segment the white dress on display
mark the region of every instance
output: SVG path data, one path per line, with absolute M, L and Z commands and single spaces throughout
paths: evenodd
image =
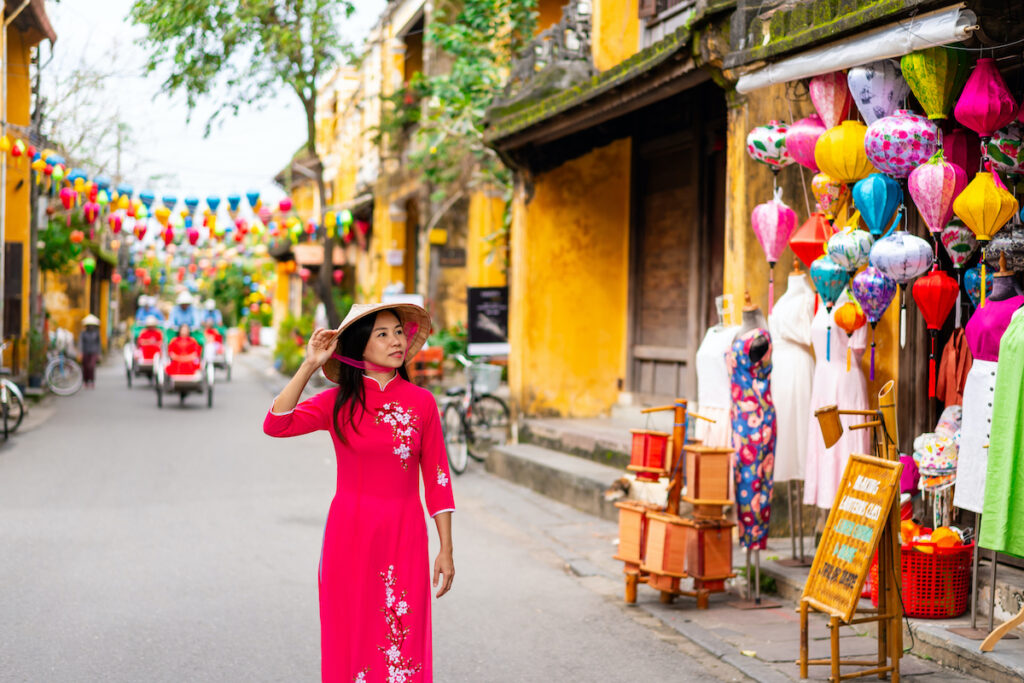
M 700 419 L 695 421 L 693 438 L 700 441 L 704 445 L 714 447 L 728 447 L 732 445 L 732 430 L 730 418 L 731 393 L 729 373 L 726 363 L 726 353 L 730 351 L 732 343 L 739 330 L 739 326 L 716 325 L 708 330 L 696 354 L 696 367 L 698 387 L 698 411 L 701 415 L 716 420 L 713 424 Z
M 774 481 L 804 480 L 807 448 L 807 416 L 810 412 L 811 392 L 815 364 L 811 344 L 811 334 L 816 295 L 806 275 L 789 275 L 787 290 L 774 306 L 768 323 L 773 345 L 771 390 L 777 416 Z
M 845 289 L 829 315 L 821 302 L 812 323 L 812 339 L 816 360 L 811 395 L 810 408 L 805 417 L 807 433 L 807 455 L 805 472 L 804 503 L 826 509 L 832 506 L 850 453 L 871 454 L 870 430 L 850 430 L 850 425 L 865 421 L 863 417 L 851 416 L 840 417 L 845 431 L 833 448 L 826 448 L 814 412 L 820 408 L 832 405 L 849 410 L 869 410 L 867 384 L 860 362 L 867 344 L 867 325 L 863 326 L 850 336 L 835 323 L 834 313 L 851 298 Z M 853 351 L 851 370 L 847 372 L 847 347 Z M 826 355 L 826 341 L 829 337 L 828 328 L 831 323 L 830 353 Z

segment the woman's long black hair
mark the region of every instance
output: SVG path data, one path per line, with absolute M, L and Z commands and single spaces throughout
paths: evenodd
M 355 430 L 357 411 L 366 412 L 365 388 L 362 369 L 351 366 L 345 363 L 339 363 L 339 390 L 336 395 L 333 413 L 333 428 L 341 443 L 348 444 L 341 428 L 341 414 L 343 410 L 347 413 L 346 422 L 353 425 Z M 361 318 L 348 327 L 338 339 L 335 351 L 348 358 L 361 360 L 375 324 L 378 313 Z M 398 368 L 398 375 L 407 381 L 409 378 L 407 368 L 403 365 Z M 396 310 L 390 310 L 402 324 L 401 318 Z

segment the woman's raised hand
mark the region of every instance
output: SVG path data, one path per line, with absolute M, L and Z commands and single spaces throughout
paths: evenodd
M 335 348 L 336 342 L 339 332 L 336 330 L 326 330 L 318 327 L 311 336 L 306 349 L 306 362 L 317 368 L 321 367 L 331 356 Z

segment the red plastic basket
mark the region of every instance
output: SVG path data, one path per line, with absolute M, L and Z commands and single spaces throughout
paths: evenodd
M 934 619 L 958 617 L 967 611 L 971 578 L 971 566 L 974 548 L 973 544 L 948 548 L 942 548 L 926 543 L 919 543 L 915 545 L 927 545 L 933 548 L 932 554 L 919 551 L 913 546 L 903 546 L 901 554 L 902 597 L 905 614 L 910 617 Z M 872 604 L 878 605 L 877 555 L 870 571 Z

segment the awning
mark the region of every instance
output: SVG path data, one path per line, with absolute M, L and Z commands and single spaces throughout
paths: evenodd
M 300 266 L 312 266 L 319 267 L 323 262 L 324 250 L 322 244 L 316 243 L 294 244 L 291 249 L 296 264 Z M 337 266 L 344 265 L 346 261 L 344 251 L 339 247 L 335 245 L 332 257 L 333 265 Z
M 740 77 L 735 87 L 738 92 L 745 93 L 775 84 L 813 77 L 888 58 L 897 58 L 917 50 L 966 40 L 978 28 L 976 15 L 961 3 L 955 6 L 899 21 L 895 24 L 874 30 L 803 52 L 797 56 L 782 60 Z

